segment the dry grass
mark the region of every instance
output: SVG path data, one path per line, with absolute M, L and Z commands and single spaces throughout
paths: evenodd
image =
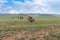
M 59 37 L 60 33 L 60 18 L 37 18 L 39 17 L 35 18 L 35 22 L 33 23 L 29 23 L 26 18 L 22 19 L 16 18 L 5 18 L 7 19 L 3 18 L 0 20 L 0 40 L 60 40 L 60 35 Z

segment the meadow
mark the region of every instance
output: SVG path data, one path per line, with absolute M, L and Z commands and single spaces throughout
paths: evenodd
M 29 17 L 27 16 L 22 16 L 25 18 L 21 19 L 20 20 L 20 15 L 1 15 L 0 18 L 0 40 L 60 40 L 60 35 L 59 37 L 60 33 L 60 17 L 57 17 L 53 16 L 55 17 L 51 16 L 34 16 L 32 17 L 36 20 L 35 21 L 34 23 L 29 23 L 27 19 Z

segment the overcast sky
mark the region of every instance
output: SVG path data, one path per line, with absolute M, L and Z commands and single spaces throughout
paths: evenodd
M 0 14 L 6 14 L 6 13 L 10 14 L 8 13 L 13 14 L 26 13 L 40 13 L 53 14 L 60 14 L 60 0 L 0 0 Z

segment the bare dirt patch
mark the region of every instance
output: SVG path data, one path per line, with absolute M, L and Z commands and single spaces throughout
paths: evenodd
M 60 40 L 60 28 L 49 28 L 47 29 L 43 29 L 31 30 L 27 30 L 15 31 L 10 32 L 12 31 L 10 31 L 4 32 L 6 31 L 1 32 L 0 35 L 0 40 Z

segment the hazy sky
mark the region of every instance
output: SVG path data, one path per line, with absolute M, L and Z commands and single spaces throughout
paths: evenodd
M 24 13 L 41 13 L 54 14 L 60 14 L 60 0 L 0 0 L 0 13 L 4 14 L 7 13 L 13 14 Z

